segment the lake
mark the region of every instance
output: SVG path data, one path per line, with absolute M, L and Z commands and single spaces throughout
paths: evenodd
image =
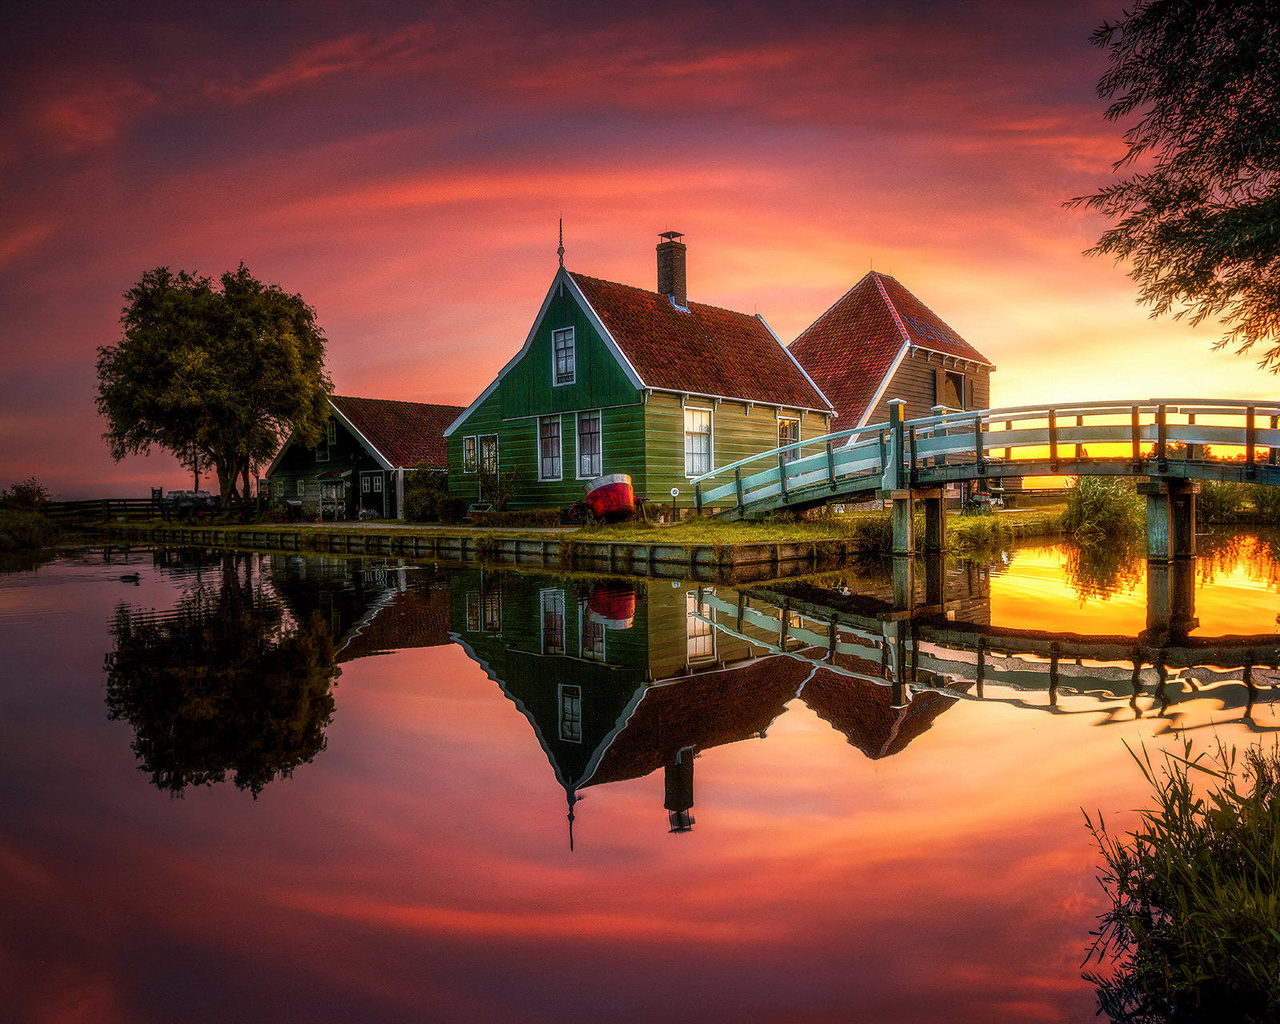
M 440 1021 L 1093 1021 L 1094 993 L 1080 972 L 1106 899 L 1096 880 L 1099 856 L 1081 811 L 1100 811 L 1114 831 L 1131 827 L 1148 794 L 1129 750 L 1275 740 L 1280 563 L 1273 536 L 1202 537 L 1192 581 L 1196 626 L 1188 640 L 1146 634 L 1148 573 L 1143 561 L 1112 552 L 1089 559 L 1057 545 L 1023 547 L 990 564 L 951 559 L 934 614 L 905 622 L 884 605 L 893 572 L 874 563 L 829 576 L 743 588 L 413 565 L 392 561 L 143 549 L 88 549 L 0 577 L 0 1002 L 13 1022 Z

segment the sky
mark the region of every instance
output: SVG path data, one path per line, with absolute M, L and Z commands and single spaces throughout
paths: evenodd
M 1062 204 L 1107 182 L 1124 147 L 1094 90 L 1107 58 L 1087 40 L 1097 24 L 1120 15 L 1120 2 L 930 2 L 605 4 L 376 2 L 64 3 L 17 0 L 0 17 L 0 487 L 35 474 L 59 497 L 134 495 L 185 485 L 186 477 L 165 454 L 111 461 L 95 406 L 97 348 L 118 343 L 124 292 L 157 265 L 216 277 L 238 265 L 312 304 L 328 340 L 328 366 L 337 394 L 468 405 L 523 343 L 556 269 L 557 225 L 563 218 L 566 267 L 593 276 L 654 289 L 658 232 L 685 232 L 690 299 L 761 315 L 789 342 L 871 269 L 892 274 L 994 363 L 993 405 L 1114 398 L 1274 396 L 1277 381 L 1248 358 L 1211 350 L 1216 328 L 1149 319 L 1123 266 L 1082 255 L 1107 225 L 1098 215 Z

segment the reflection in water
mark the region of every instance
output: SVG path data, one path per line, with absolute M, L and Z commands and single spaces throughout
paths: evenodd
M 136 731 L 132 747 L 155 786 L 180 795 L 187 786 L 219 783 L 231 774 L 237 787 L 258 794 L 271 780 L 289 774 L 324 749 L 324 731 L 335 711 L 331 685 L 336 675 L 333 641 L 326 622 L 319 615 L 289 616 L 275 595 L 255 576 L 252 558 L 224 554 L 213 581 L 200 583 L 183 596 L 175 607 L 163 613 L 147 613 L 121 606 L 111 627 L 116 649 L 107 659 L 107 705 L 110 718 L 128 721 Z
M 1064 545 L 1062 567 L 1068 585 L 1084 600 L 1109 597 L 1113 593 L 1132 590 L 1143 577 L 1145 566 L 1145 554 L 1142 544 L 1135 542 L 1076 544 Z

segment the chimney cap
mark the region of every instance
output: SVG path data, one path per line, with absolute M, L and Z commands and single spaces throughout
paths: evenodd
M 676 231 L 667 231 L 665 232 L 659 233 L 659 237 L 669 241 L 675 241 L 675 240 L 683 237 L 683 233 Z

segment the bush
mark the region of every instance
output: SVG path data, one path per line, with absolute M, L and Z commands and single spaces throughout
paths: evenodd
M 1063 512 L 1061 523 L 1064 533 L 1081 540 L 1130 537 L 1145 530 L 1145 511 L 1143 498 L 1137 494 L 1132 481 L 1118 477 L 1081 477 L 1067 494 L 1067 509 Z
M 467 518 L 474 524 L 486 526 L 517 527 L 551 527 L 560 525 L 562 514 L 560 509 L 532 509 L 530 510 L 474 512 L 468 513 Z
M 406 521 L 419 522 L 441 521 L 442 502 L 448 498 L 446 475 L 420 468 L 406 475 L 404 497 L 405 515 Z
M 33 476 L 24 481 L 14 483 L 7 489 L 0 492 L 0 508 L 21 511 L 40 511 L 49 501 L 50 496 L 48 490 L 38 482 L 37 478 Z
M 0 508 L 0 551 L 30 551 L 49 547 L 57 543 L 61 538 L 61 533 L 57 526 L 39 512 Z
M 1194 752 L 1187 740 L 1181 756 L 1167 752 L 1158 772 L 1147 752 L 1135 757 L 1154 794 L 1156 807 L 1143 812 L 1139 828 L 1120 840 L 1109 835 L 1102 819 L 1086 821 L 1106 862 L 1101 880 L 1111 902 L 1089 956 L 1116 963 L 1114 971 L 1084 973 L 1097 988 L 1099 1011 L 1118 1021 L 1276 1021 L 1280 1016 L 1280 750 L 1265 755 L 1260 746 L 1248 748 L 1238 766 L 1235 748 L 1220 747 L 1212 758 Z
M 1204 481 L 1201 486 L 1196 503 L 1197 519 L 1207 523 L 1238 523 L 1246 518 L 1246 509 L 1251 489 L 1249 485 L 1236 482 Z

